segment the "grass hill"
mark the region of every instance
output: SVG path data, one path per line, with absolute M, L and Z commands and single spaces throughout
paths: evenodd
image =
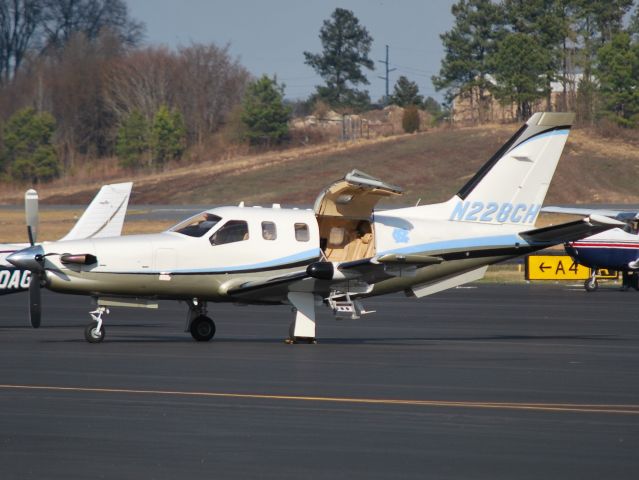
M 133 204 L 235 204 L 243 200 L 248 204 L 311 204 L 321 188 L 355 168 L 405 188 L 406 195 L 397 201 L 402 204 L 427 203 L 445 200 L 455 193 L 478 169 L 517 129 L 518 125 L 490 125 L 486 126 L 452 129 L 440 129 L 414 135 L 406 135 L 347 143 L 319 145 L 233 158 L 228 160 L 185 166 L 159 174 L 104 179 L 107 182 L 134 180 Z M 572 131 L 545 203 L 639 203 L 639 139 L 606 138 L 590 130 L 577 128 Z M 91 199 L 100 184 L 79 184 L 71 178 L 38 187 L 43 204 L 82 204 Z M 0 205 L 21 203 L 24 189 L 20 187 L 7 187 L 0 190 Z

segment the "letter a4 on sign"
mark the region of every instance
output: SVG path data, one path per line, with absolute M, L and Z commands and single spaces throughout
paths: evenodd
M 564 255 L 531 255 L 526 258 L 526 280 L 584 280 L 590 278 L 590 269 L 575 262 L 570 256 Z

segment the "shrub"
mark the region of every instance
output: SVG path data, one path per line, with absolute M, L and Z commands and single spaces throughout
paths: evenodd
M 419 130 L 420 126 L 420 118 L 418 108 L 415 106 L 409 106 L 404 109 L 402 120 L 402 124 L 403 130 L 407 133 L 413 133 Z
M 3 157 L 4 167 L 14 179 L 33 182 L 47 181 L 59 176 L 61 170 L 57 153 L 52 143 L 52 139 L 55 128 L 55 119 L 47 112 L 38 113 L 32 108 L 26 108 L 15 113 L 7 122 L 4 133 L 4 141 L 5 151 Z

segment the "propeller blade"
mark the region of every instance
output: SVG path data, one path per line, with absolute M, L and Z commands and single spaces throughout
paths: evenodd
M 40 279 L 39 275 L 32 271 L 31 280 L 29 287 L 29 316 L 32 327 L 36 328 L 40 327 L 41 321 L 41 292 Z
M 29 189 L 25 194 L 25 212 L 28 235 L 30 244 L 33 246 L 37 240 L 38 222 L 39 217 L 38 198 L 37 192 L 33 189 Z

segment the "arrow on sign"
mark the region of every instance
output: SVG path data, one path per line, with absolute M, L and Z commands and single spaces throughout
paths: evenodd
M 539 265 L 540 270 L 543 272 L 547 269 L 553 268 L 550 266 L 545 266 L 543 262 Z

